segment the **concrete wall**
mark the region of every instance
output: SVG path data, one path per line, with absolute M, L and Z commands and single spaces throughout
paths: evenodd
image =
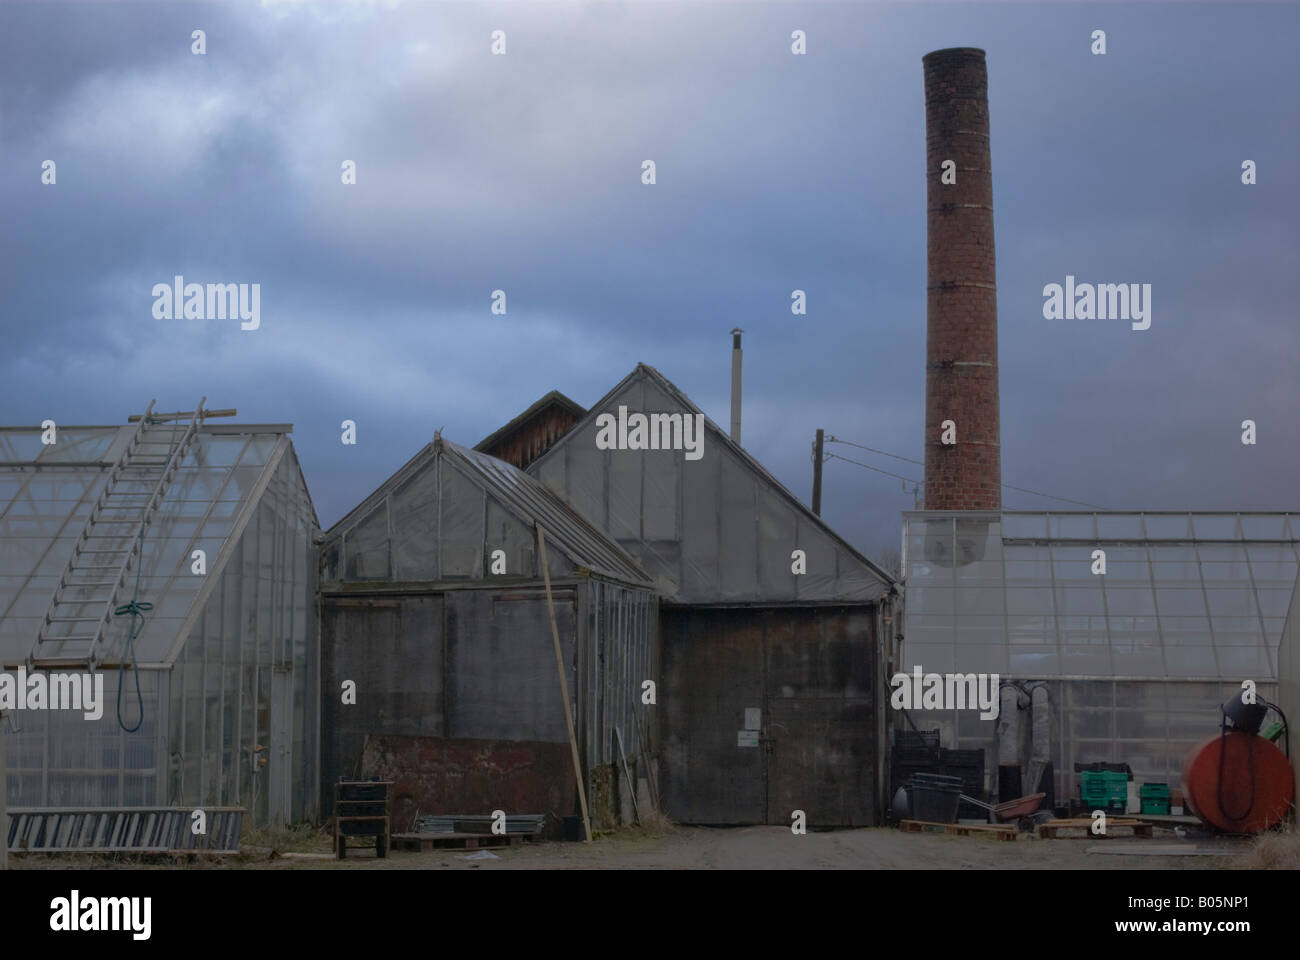
M 534 588 L 519 587 L 499 590 L 462 590 L 443 593 L 323 597 L 322 611 L 322 800 L 327 814 L 332 806 L 333 785 L 341 775 L 370 777 L 376 772 L 365 768 L 363 756 L 366 736 L 377 735 L 559 743 L 569 747 L 545 596 Z M 576 691 L 576 591 L 572 588 L 555 589 L 556 614 L 571 695 Z M 345 679 L 356 683 L 356 704 L 343 704 L 340 690 Z

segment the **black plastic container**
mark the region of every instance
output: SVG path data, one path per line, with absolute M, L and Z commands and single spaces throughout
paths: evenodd
M 918 773 L 912 776 L 907 787 L 912 819 L 934 823 L 955 823 L 962 790 L 962 778 L 935 774 Z

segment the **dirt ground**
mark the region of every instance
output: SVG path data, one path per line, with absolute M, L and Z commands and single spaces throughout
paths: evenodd
M 357 870 L 384 869 L 453 870 L 606 869 L 1090 869 L 1196 869 L 1239 868 L 1254 859 L 1251 841 L 1223 840 L 1194 844 L 1159 830 L 1153 841 L 1129 837 L 1040 839 L 1024 836 L 1012 843 L 991 838 L 902 833 L 892 827 L 810 833 L 796 836 L 785 826 L 761 826 L 718 829 L 667 825 L 627 828 L 599 837 L 591 844 L 547 842 L 489 849 L 499 859 L 467 860 L 462 856 L 477 852 L 448 849 L 422 853 L 394 852 L 384 859 L 375 859 L 373 851 L 359 850 L 340 862 L 328 853 L 329 839 L 322 833 L 309 836 L 273 855 L 271 848 L 245 845 L 239 857 L 216 862 L 194 861 L 178 864 L 188 868 L 297 870 L 306 869 Z M 147 869 L 175 868 L 174 863 L 22 856 L 10 858 L 11 869 L 55 869 L 72 866 Z M 1163 846 L 1211 848 L 1223 856 L 1101 854 L 1095 850 L 1151 849 Z

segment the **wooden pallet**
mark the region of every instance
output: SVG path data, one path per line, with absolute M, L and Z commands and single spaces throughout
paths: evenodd
M 959 836 L 992 835 L 1001 840 L 1014 841 L 1017 835 L 1017 827 L 1013 824 L 985 824 L 981 825 L 956 823 L 952 824 L 910 820 L 901 820 L 900 829 L 904 832 L 920 833 L 927 832 L 936 832 Z
M 533 835 L 521 834 L 492 835 L 486 834 L 449 833 L 436 834 L 400 833 L 392 835 L 392 844 L 395 849 L 422 852 L 437 849 L 473 849 L 481 847 L 512 846 L 533 840 Z
M 1111 830 L 1118 827 L 1132 829 L 1134 837 L 1152 838 L 1154 825 L 1136 819 L 1108 817 L 1106 821 L 1106 834 L 1094 835 L 1091 830 L 1093 822 L 1091 818 L 1076 818 L 1061 820 L 1055 820 L 1037 826 L 1037 835 L 1042 838 L 1057 838 L 1061 829 L 1083 829 L 1089 838 L 1104 836 L 1111 836 Z

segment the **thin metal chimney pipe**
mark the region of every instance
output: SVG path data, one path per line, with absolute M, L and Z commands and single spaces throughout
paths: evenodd
M 731 331 L 733 338 L 732 365 L 730 434 L 731 438 L 737 445 L 741 445 L 741 415 L 742 369 L 741 328 L 735 328 Z
M 813 461 L 814 473 L 812 499 L 812 510 L 815 515 L 820 516 L 822 485 L 822 468 L 824 457 L 824 429 L 818 428 L 815 435 Z

